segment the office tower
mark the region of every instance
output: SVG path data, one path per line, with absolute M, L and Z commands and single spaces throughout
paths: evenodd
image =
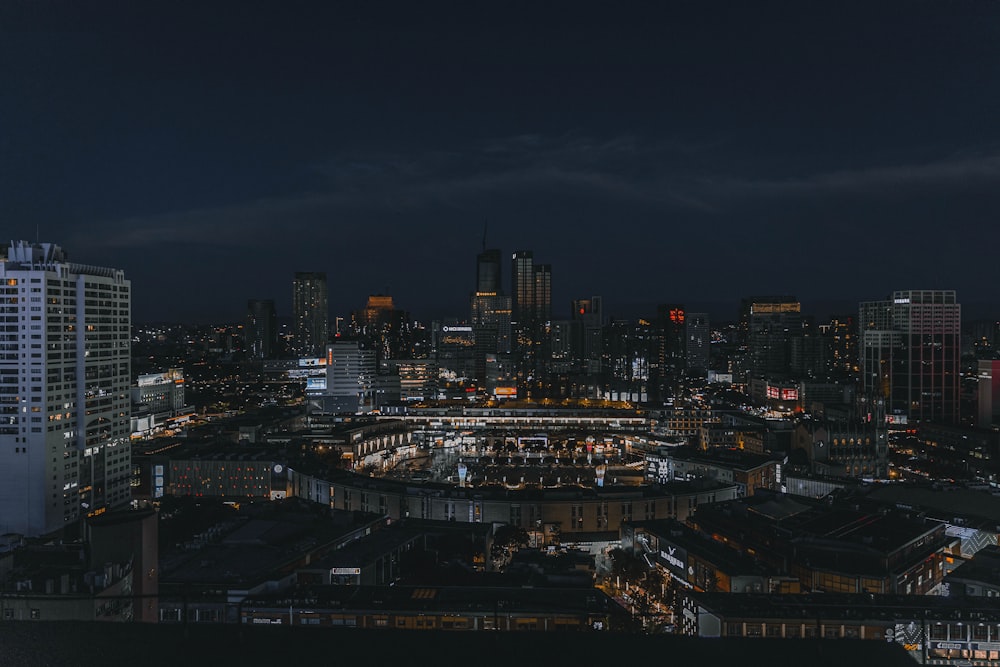
M 539 327 L 544 327 L 549 323 L 552 317 L 552 301 L 551 297 L 552 291 L 551 264 L 533 266 L 534 282 L 534 294 L 533 298 L 534 308 L 534 320 Z
M 512 303 L 512 325 L 515 329 L 515 335 L 533 321 L 535 310 L 534 298 L 535 292 L 535 282 L 533 260 L 533 253 L 529 251 L 518 251 L 513 254 L 512 261 L 512 287 L 511 291 Z
M 0 265 L 0 316 L 6 324 L 0 331 L 0 531 L 37 535 L 60 529 L 85 516 L 95 516 L 107 510 L 128 505 L 130 498 L 131 458 L 130 441 L 130 339 L 131 333 L 130 284 L 121 270 L 70 263 L 61 248 L 51 243 L 34 244 L 13 241 Z
M 959 419 L 960 379 L 961 307 L 953 290 L 906 290 L 894 292 L 886 301 L 861 302 L 859 319 L 861 343 L 861 365 L 864 391 L 880 393 L 887 399 L 890 414 L 905 415 L 909 421 L 932 421 L 942 423 L 957 423 Z
M 255 361 L 260 361 L 273 358 L 277 345 L 277 327 L 274 301 L 270 299 L 263 300 L 249 300 L 247 306 L 247 313 L 244 331 L 245 345 L 244 349 L 248 360 Z
M 508 355 L 511 350 L 511 298 L 502 293 L 501 252 L 497 249 L 485 250 L 477 256 L 477 267 L 476 290 L 471 296 L 470 321 L 476 332 L 478 354 L 485 360 L 486 355 L 493 354 Z
M 499 249 L 486 249 L 477 256 L 477 273 L 476 292 L 486 294 L 498 294 L 502 293 L 501 252 Z
M 685 345 L 686 365 L 688 369 L 697 370 L 703 372 L 709 370 L 710 358 L 711 340 L 710 321 L 707 313 L 694 313 L 688 312 L 684 323 L 685 329 Z
M 744 298 L 741 316 L 741 328 L 745 328 L 750 375 L 758 377 L 778 377 L 787 376 L 791 370 L 791 340 L 802 333 L 801 305 L 794 296 L 765 296 Z
M 510 356 L 512 343 L 511 312 L 511 297 L 502 293 L 501 251 L 497 249 L 485 249 L 477 256 L 476 289 L 470 300 L 470 318 L 475 340 L 475 379 L 488 391 L 494 389 L 499 375 L 499 369 Z
M 318 357 L 323 355 L 328 341 L 328 298 L 326 273 L 322 272 L 296 272 L 293 284 L 293 331 L 294 337 L 293 350 L 297 357 Z

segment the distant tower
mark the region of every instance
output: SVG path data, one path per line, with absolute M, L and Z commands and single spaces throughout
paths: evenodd
M 471 295 L 471 323 L 476 331 L 476 344 L 480 356 L 495 353 L 506 355 L 511 352 L 511 298 L 502 293 L 501 252 L 497 249 L 484 249 L 477 257 L 476 291 Z
M 514 253 L 512 259 L 511 291 L 512 303 L 512 324 L 518 330 L 529 325 L 533 320 L 535 309 L 534 297 L 535 293 L 535 281 L 533 261 L 533 252 L 521 250 Z
M 552 318 L 552 273 L 550 264 L 543 264 L 533 266 L 534 282 L 534 318 L 539 327 L 546 325 Z
M 802 334 L 803 326 L 800 302 L 793 296 L 762 296 L 745 298 L 741 315 L 741 328 L 745 327 L 750 358 L 749 370 L 753 376 L 782 378 L 789 375 L 791 368 L 791 339 Z
M 906 415 L 909 421 L 930 421 L 955 424 L 959 422 L 961 330 L 961 307 L 953 290 L 906 290 L 894 292 L 886 301 L 861 302 L 859 314 L 862 382 L 865 393 L 880 393 L 888 400 L 889 413 Z
M 131 329 L 130 284 L 121 270 L 71 263 L 58 245 L 13 241 L 0 265 L 0 313 L 7 325 L 0 332 L 0 524 L 0 531 L 35 536 L 61 529 L 80 518 L 130 504 Z
M 709 317 L 707 313 L 694 313 L 688 312 L 685 321 L 685 340 L 687 364 L 688 369 L 703 371 L 708 371 L 710 360 L 710 349 L 711 337 Z
M 480 253 L 477 257 L 477 281 L 476 292 L 497 294 L 501 294 L 501 253 L 499 249 L 488 249 Z
M 244 329 L 245 343 L 245 350 L 248 360 L 259 361 L 272 358 L 276 349 L 277 332 L 275 306 L 274 301 L 270 299 L 262 300 L 249 300 L 247 306 L 247 315 Z
M 294 339 L 293 347 L 296 355 L 302 357 L 318 357 L 324 355 L 328 338 L 328 298 L 326 273 L 322 272 L 296 272 L 293 284 L 293 327 Z

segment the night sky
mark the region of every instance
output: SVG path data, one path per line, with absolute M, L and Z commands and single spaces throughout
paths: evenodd
M 135 320 L 236 320 L 250 298 L 275 298 L 280 316 L 289 315 L 293 271 L 327 271 L 331 315 L 346 315 L 370 294 L 387 291 L 419 320 L 450 314 L 466 317 L 485 223 L 490 247 L 534 250 L 536 261 L 552 264 L 555 316 L 566 318 L 570 299 L 603 295 L 606 314 L 650 314 L 658 302 L 684 302 L 735 318 L 741 295 L 790 292 L 809 304 L 849 304 L 909 288 L 956 289 L 969 314 L 1000 314 L 1000 2 L 972 1 L 562 3 L 468 2 L 114 2 L 11 0 L 0 6 L 0 225 L 5 237 L 54 240 L 77 262 L 125 268 L 133 283 Z

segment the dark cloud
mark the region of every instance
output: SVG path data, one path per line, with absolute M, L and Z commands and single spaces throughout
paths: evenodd
M 903 285 L 955 287 L 973 299 L 990 300 L 999 275 L 991 256 L 1000 204 L 1000 4 L 985 2 L 772 3 L 670 2 L 644 7 L 465 4 L 446 13 L 420 3 L 318 3 L 292 8 L 270 3 L 171 3 L 8 3 L 0 12 L 0 122 L 0 219 L 11 236 L 34 236 L 36 227 L 80 261 L 122 266 L 135 281 L 137 318 L 233 318 L 247 298 L 274 296 L 286 312 L 292 271 L 328 270 L 334 311 L 353 309 L 371 292 L 387 289 L 416 314 L 466 313 L 474 259 L 487 220 L 490 246 L 531 249 L 553 268 L 557 308 L 573 297 L 602 294 L 611 311 L 632 303 L 638 311 L 664 300 L 727 301 L 751 291 L 790 292 L 809 297 L 867 299 Z

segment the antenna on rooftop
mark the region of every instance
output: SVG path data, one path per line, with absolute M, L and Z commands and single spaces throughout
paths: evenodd
M 487 247 L 487 239 L 488 223 L 488 219 L 484 218 L 484 228 L 482 242 L 482 251 L 485 252 Z

